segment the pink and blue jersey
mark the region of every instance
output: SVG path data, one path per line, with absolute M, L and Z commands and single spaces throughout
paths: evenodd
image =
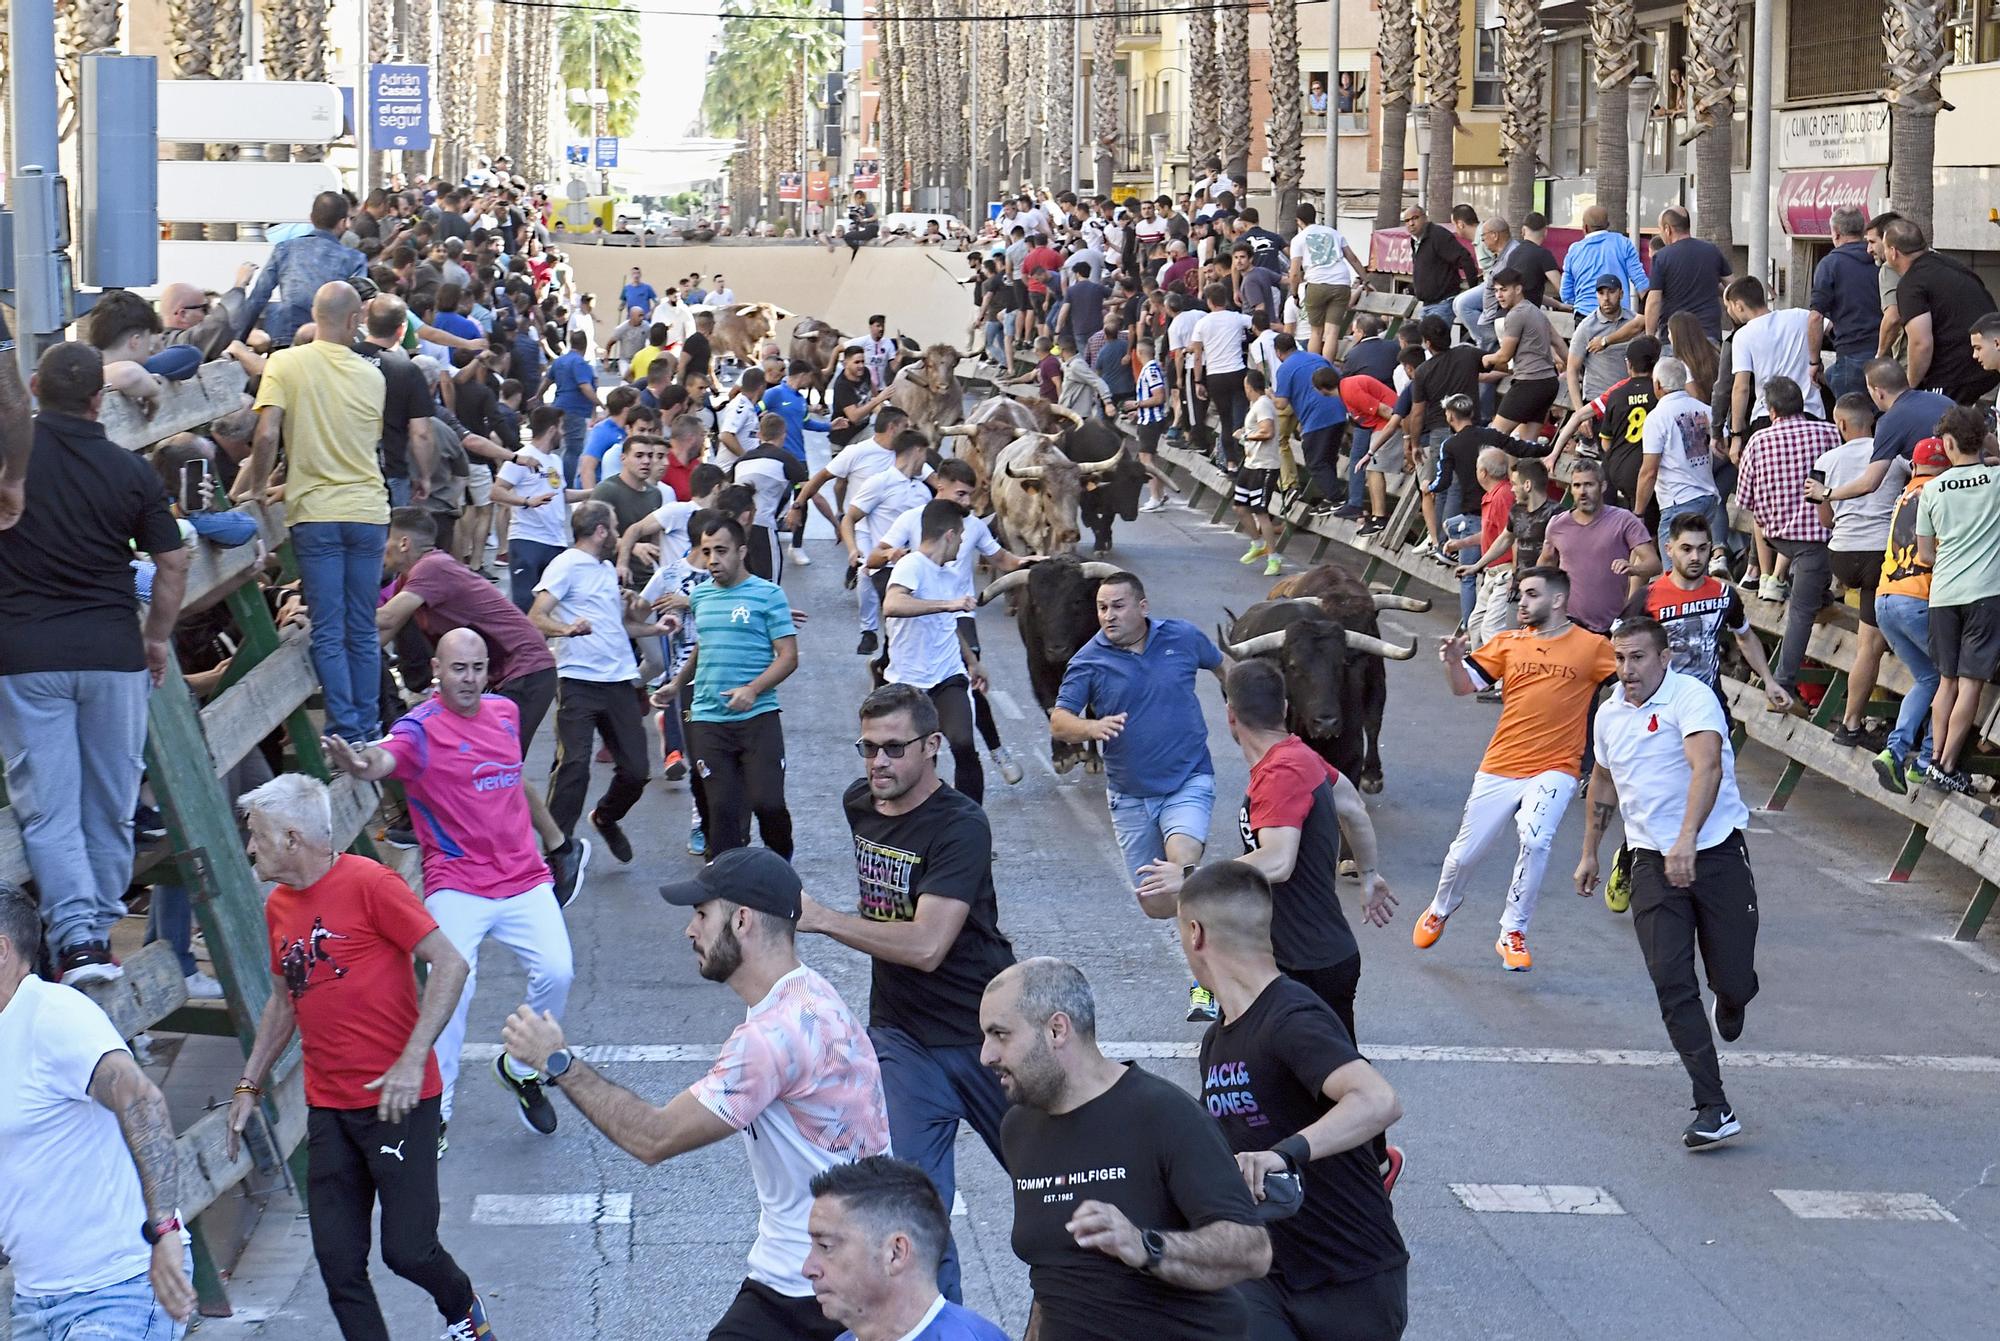
M 488 694 L 472 717 L 461 716 L 434 697 L 395 722 L 381 746 L 396 760 L 394 777 L 404 784 L 413 828 L 422 852 L 425 893 L 449 890 L 495 899 L 515 896 L 551 879 L 538 845 L 523 786 L 523 752 L 516 705 L 505 697 Z

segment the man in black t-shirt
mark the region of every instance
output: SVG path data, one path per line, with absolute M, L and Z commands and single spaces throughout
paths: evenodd
M 1652 374 L 1661 352 L 1661 342 L 1647 335 L 1631 340 L 1626 351 L 1627 376 L 1592 403 L 1599 448 L 1605 464 L 1606 502 L 1633 511 L 1643 459 L 1643 427 L 1657 396 Z M 1648 503 L 1647 513 L 1641 519 L 1653 533 L 1659 531 L 1657 501 Z
M 1223 1020 L 1207 1028 L 1198 1053 L 1203 1102 L 1222 1130 L 1256 1201 L 1267 1199 L 1266 1178 L 1286 1172 L 1299 1177 L 1304 1196 L 1296 1213 L 1271 1223 L 1272 1265 L 1268 1274 L 1237 1287 L 1251 1314 L 1251 1334 L 1260 1341 L 1396 1341 L 1407 1322 L 1407 1253 L 1368 1142 L 1401 1115 L 1392 1087 L 1360 1056 L 1335 1013 L 1306 986 L 1279 972 L 1272 950 L 1273 890 L 1257 870 L 1243 861 L 1203 867 L 1182 887 L 1178 927 L 1190 970 L 1217 998 Z
M 835 450 L 849 445 L 862 435 L 875 409 L 888 400 L 889 390 L 875 393 L 862 348 L 850 345 L 843 351 L 840 369 L 832 379 L 829 442 Z
M 1913 387 L 1941 392 L 1964 406 L 1975 403 L 2000 383 L 2000 375 L 1986 371 L 1972 354 L 1969 344 L 1971 329 L 1980 318 L 1996 310 L 1995 300 L 1977 276 L 1963 264 L 1930 250 L 1922 228 L 1909 219 L 1898 219 L 1886 226 L 1882 235 L 1888 263 L 1899 275 L 1895 303 L 1909 343 L 1908 380 Z
M 411 480 L 430 478 L 435 464 L 430 420 L 436 409 L 425 378 L 399 346 L 405 331 L 407 309 L 403 299 L 390 295 L 379 295 L 366 303 L 361 337 L 354 347 L 356 352 L 376 365 L 384 377 L 385 391 L 379 457 L 392 508 L 412 505 Z
M 1001 1128 L 1006 1162 L 1014 1187 L 1013 1251 L 1029 1266 L 1034 1302 L 1028 1333 L 1042 1341 L 1100 1341 L 1109 1336 L 1147 1341 L 1245 1341 L 1247 1316 L 1237 1284 L 1265 1274 L 1272 1262 L 1271 1236 L 1259 1225 L 1250 1193 L 1217 1125 L 1175 1083 L 1104 1057 L 1098 1046 L 1095 1002 L 1088 982 L 1074 965 L 1048 957 L 1015 964 L 992 980 L 981 1004 L 982 1062 L 996 1073 L 1012 1106 Z
M 695 313 L 695 330 L 682 343 L 678 372 L 679 378 L 684 379 L 691 375 L 699 375 L 705 378 L 710 375 L 712 359 L 712 339 L 714 327 L 714 314 L 708 310 Z
M 808 896 L 799 926 L 868 953 L 873 961 L 869 1030 L 880 1064 L 894 1151 L 924 1169 L 948 1205 L 955 1189 L 954 1147 L 961 1120 L 969 1123 L 1003 1165 L 1000 1142 L 1006 1099 L 994 1075 L 980 1065 L 980 999 L 993 977 L 1014 962 L 1011 945 L 998 927 L 990 825 L 981 807 L 940 780 L 936 760 L 943 741 L 935 705 L 922 690 L 891 683 L 873 691 L 861 705 L 859 750 L 868 770 L 842 797 L 851 829 L 860 891 L 857 914 L 835 913 Z M 939 1269 L 939 1289 L 953 1302 L 962 1302 L 956 1245 L 948 1245 Z

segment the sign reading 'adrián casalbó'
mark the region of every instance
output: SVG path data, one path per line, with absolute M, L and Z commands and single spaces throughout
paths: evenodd
M 1813 169 L 1883 165 L 1890 160 L 1890 107 L 1882 102 L 1868 102 L 1783 111 L 1778 118 L 1778 166 L 1782 169 Z

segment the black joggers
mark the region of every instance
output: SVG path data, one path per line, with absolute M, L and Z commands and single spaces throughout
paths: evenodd
M 983 770 L 975 737 L 973 696 L 967 676 L 961 674 L 952 676 L 925 691 L 937 710 L 940 730 L 951 747 L 954 765 L 953 786 L 976 803 L 983 805 Z
M 585 807 L 596 736 L 601 733 L 613 755 L 614 777 L 595 808 L 608 822 L 619 822 L 636 803 L 650 778 L 650 765 L 641 703 L 636 685 L 630 681 L 597 682 L 565 677 L 558 681 L 556 700 L 557 749 L 548 797 L 549 813 L 567 839 L 571 835 Z
M 786 806 L 784 740 L 780 712 L 775 710 L 744 719 L 728 721 L 689 721 L 686 726 L 693 767 L 701 778 L 706 804 L 708 858 L 749 844 L 751 815 L 755 815 L 764 845 L 789 861 L 794 851 L 792 821 Z
M 371 1220 L 378 1198 L 381 1206 L 382 1258 L 390 1270 L 429 1293 L 447 1323 L 463 1319 L 473 1304 L 473 1285 L 438 1240 L 439 1196 L 437 1175 L 440 1098 L 423 1100 L 398 1123 L 380 1122 L 374 1108 L 350 1110 L 309 1108 L 307 1201 L 313 1247 L 335 1318 L 345 1341 L 388 1341 L 390 1336 L 369 1278 Z
M 1634 848 L 1631 911 L 1640 947 L 1656 990 L 1666 1030 L 1692 1081 L 1694 1106 L 1726 1105 L 1718 1058 L 1694 968 L 1697 945 L 1708 982 L 1718 1000 L 1742 1008 L 1759 992 L 1753 957 L 1759 920 L 1755 888 L 1743 835 L 1739 832 L 1697 855 L 1695 881 L 1688 889 L 1668 884 L 1661 852 Z

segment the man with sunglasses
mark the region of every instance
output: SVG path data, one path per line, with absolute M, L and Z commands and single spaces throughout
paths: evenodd
M 232 341 L 238 316 L 245 301 L 245 290 L 257 270 L 255 263 L 245 262 L 237 268 L 232 289 L 212 297 L 196 285 L 177 281 L 163 287 L 159 300 L 159 313 L 167 345 L 188 344 L 200 349 L 205 360 L 219 359 Z
M 937 759 L 943 740 L 936 706 L 920 688 L 892 682 L 875 690 L 861 703 L 859 750 L 867 771 L 843 795 L 843 807 L 852 830 L 859 889 L 857 913 L 841 913 L 805 896 L 798 930 L 819 933 L 868 954 L 873 961 L 869 1033 L 880 1063 L 893 1150 L 925 1171 L 948 1206 L 955 1190 L 955 1144 L 961 1120 L 969 1123 L 1001 1163 L 1000 1126 L 1007 1103 L 996 1076 L 980 1064 L 979 1005 L 989 981 L 1015 961 L 1011 946 L 998 927 L 991 830 L 984 810 L 938 776 Z M 948 1245 L 938 1271 L 938 1289 L 954 1303 L 962 1302 L 956 1245 Z

